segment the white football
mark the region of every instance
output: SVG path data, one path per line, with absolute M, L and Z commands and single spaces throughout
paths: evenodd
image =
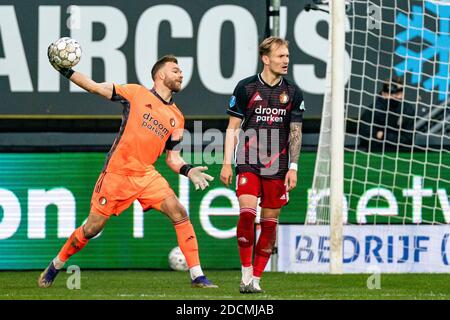
M 170 251 L 168 258 L 170 268 L 177 271 L 187 271 L 188 267 L 186 259 L 181 250 L 180 247 L 177 246 Z
M 80 44 L 74 39 L 68 37 L 64 37 L 59 39 L 50 45 L 48 55 L 51 60 L 59 66 L 65 68 L 71 68 L 77 65 L 81 58 L 82 54 L 82 50 Z

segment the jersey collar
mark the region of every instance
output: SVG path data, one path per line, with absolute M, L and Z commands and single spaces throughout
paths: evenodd
M 260 72 L 259 74 L 258 72 L 258 76 L 257 74 L 259 80 L 262 84 L 271 88 L 274 88 L 278 86 L 282 86 L 281 85 L 283 82 L 284 78 L 282 77 L 281 76 L 281 80 L 276 84 L 272 86 L 265 82 L 262 77 Z
M 163 103 L 166 105 L 172 105 L 173 103 L 173 96 L 169 102 L 165 101 L 156 91 L 155 88 L 153 88 L 149 91 L 151 92 Z

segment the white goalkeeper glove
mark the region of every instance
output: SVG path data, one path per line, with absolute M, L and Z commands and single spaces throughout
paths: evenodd
M 209 168 L 205 167 L 194 167 L 189 170 L 187 175 L 188 177 L 194 185 L 197 191 L 200 187 L 202 191 L 203 190 L 209 186 L 208 180 L 209 181 L 213 181 L 214 179 L 213 177 L 203 172 L 207 170 Z

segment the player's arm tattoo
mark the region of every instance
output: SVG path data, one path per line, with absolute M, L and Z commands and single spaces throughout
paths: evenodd
M 302 123 L 300 122 L 291 122 L 290 125 L 290 144 L 289 148 L 290 162 L 293 163 L 298 163 L 298 159 L 299 159 L 302 141 Z

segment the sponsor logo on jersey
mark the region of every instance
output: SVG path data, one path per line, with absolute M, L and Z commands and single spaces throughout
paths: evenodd
M 283 117 L 287 115 L 287 110 L 285 109 L 274 108 L 266 107 L 262 107 L 260 104 L 255 110 L 256 116 L 257 114 L 256 121 L 257 122 L 266 122 L 270 124 L 274 122 L 278 123 L 283 122 Z
M 229 102 L 229 107 L 232 108 L 236 105 L 236 96 L 232 95 Z
M 151 132 L 155 134 L 162 139 L 164 139 L 169 133 L 169 129 L 157 119 L 153 118 L 153 117 L 150 113 L 147 113 L 143 114 L 143 121 L 140 127 L 144 127 L 151 131 Z
M 289 101 L 289 97 L 287 93 L 285 92 L 284 92 L 279 96 L 279 100 L 281 104 L 285 104 Z
M 262 101 L 263 100 L 260 95 L 261 94 L 257 93 L 254 99 L 254 101 Z

